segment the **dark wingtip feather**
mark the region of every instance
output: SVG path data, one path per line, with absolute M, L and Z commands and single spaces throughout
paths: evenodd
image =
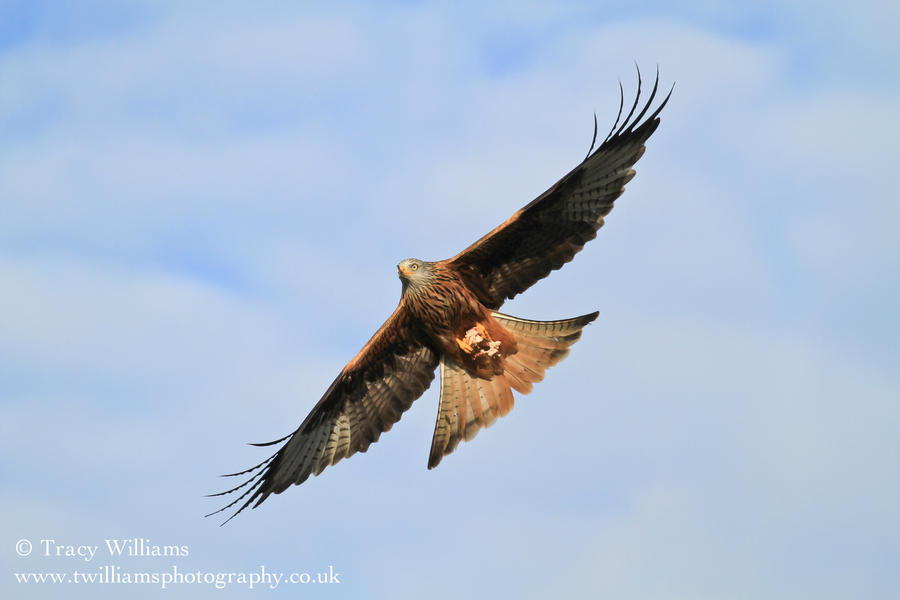
M 224 491 L 207 495 L 207 497 L 216 497 L 228 495 L 242 488 L 259 479 L 264 475 L 264 471 L 260 471 L 252 476 L 242 483 L 236 486 Z
M 636 64 L 638 79 L 637 92 L 632 106 L 624 120 L 621 119 L 624 102 L 623 86 L 619 82 L 620 92 L 620 108 L 613 126 L 601 145 L 593 152 L 596 154 L 622 137 L 626 137 L 638 131 L 643 131 L 644 126 L 658 121 L 658 116 L 669 100 L 674 89 L 674 83 L 662 101 L 649 116 L 646 116 L 652 107 L 659 91 L 659 69 L 657 65 L 653 87 L 648 98 L 639 112 L 635 116 L 642 93 L 642 77 L 639 68 Z M 649 125 L 650 129 L 655 129 L 655 125 Z
M 207 495 L 206 497 L 218 497 L 231 494 L 245 487 L 251 486 L 234 500 L 221 508 L 203 516 L 208 517 L 222 512 L 232 507 L 251 494 L 253 495 L 243 503 L 236 512 L 219 526 L 223 525 L 235 517 L 254 501 L 257 497 L 261 497 L 257 505 L 270 494 L 262 492 L 260 486 L 266 481 L 265 477 L 267 470 L 262 467 L 268 466 L 278 456 L 277 452 L 260 463 L 248 469 L 239 472 L 222 475 L 224 477 L 237 476 L 256 472 L 244 482 L 234 487 L 224 491 Z
M 251 473 L 256 470 L 272 461 L 277 454 L 277 452 L 263 461 L 247 469 L 238 472 L 219 475 L 222 477 L 231 477 L 238 476 Z
M 675 81 L 672 85 L 666 96 L 661 103 L 648 119 L 649 121 L 656 119 L 669 100 L 671 96 L 675 86 Z
M 293 435 L 296 431 L 288 434 L 278 439 L 272 441 L 260 443 L 248 443 L 248 445 L 258 447 L 262 447 L 271 446 L 282 442 L 286 440 Z
M 628 114 L 618 130 L 616 132 L 613 137 L 621 135 L 628 125 L 638 105 L 642 91 L 642 80 L 639 68 L 636 63 L 638 80 L 637 91 L 633 104 Z
M 611 138 L 619 123 L 624 105 L 624 91 L 623 86 L 621 80 L 619 81 L 620 95 L 620 104 L 617 112 L 617 116 L 610 130 L 604 140 L 601 146 L 607 142 Z
M 587 160 L 590 156 L 594 149 L 596 143 L 598 132 L 598 120 L 596 112 L 594 112 L 594 128 L 592 140 L 591 144 L 587 153 L 584 160 Z
M 654 83 L 654 85 L 649 98 L 646 103 L 644 107 L 634 120 L 632 122 L 628 129 L 629 132 L 633 130 L 634 126 L 639 123 L 646 113 L 649 108 L 652 104 L 658 90 L 659 78 L 657 70 L 657 74 Z
M 264 494 L 260 487 L 265 480 L 259 474 L 233 489 L 216 495 L 222 495 L 230 493 L 239 489 L 247 485 L 256 480 L 244 493 L 231 502 L 217 510 L 203 516 L 206 518 L 221 513 L 236 505 L 249 495 L 251 495 L 237 510 L 219 525 L 223 526 L 247 508 L 257 497 L 262 496 L 257 505 L 269 494 Z

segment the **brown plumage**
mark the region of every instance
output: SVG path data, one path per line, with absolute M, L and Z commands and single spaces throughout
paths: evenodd
M 638 90 L 629 114 L 621 121 L 623 102 L 611 131 L 595 151 L 593 142 L 586 158 L 548 190 L 489 233 L 451 259 L 433 263 L 409 258 L 397 265 L 403 288 L 399 306 L 370 340 L 344 368 L 298 428 L 286 437 L 259 446 L 285 443 L 277 452 L 256 466 L 230 476 L 249 475 L 247 482 L 214 496 L 246 490 L 218 513 L 242 502 L 230 519 L 254 502 L 256 507 L 273 493 L 279 493 L 357 452 L 363 452 L 393 425 L 430 384 L 439 365 L 441 380 L 440 403 L 427 467 L 433 468 L 463 440 L 468 440 L 513 408 L 513 389 L 526 395 L 543 378 L 545 370 L 563 359 L 580 336 L 582 328 L 597 317 L 598 312 L 562 321 L 528 321 L 496 312 L 501 305 L 573 258 L 596 233 L 635 172 L 632 167 L 644 152 L 644 144 L 660 123 L 658 117 L 672 91 L 645 120 L 658 89 L 658 75 L 649 99 L 635 117 L 642 89 L 638 72 Z M 594 143 L 597 135 L 595 116 Z

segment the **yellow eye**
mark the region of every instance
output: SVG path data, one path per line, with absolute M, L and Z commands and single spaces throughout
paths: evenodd
M 418 264 L 416 263 L 412 263 L 410 266 L 410 270 L 414 271 L 418 269 Z

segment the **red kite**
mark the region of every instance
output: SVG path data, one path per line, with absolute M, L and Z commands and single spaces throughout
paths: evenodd
M 642 87 L 638 71 L 638 91 L 630 111 L 619 126 L 624 102 L 621 84 L 619 115 L 606 138 L 595 151 L 597 124 L 595 115 L 594 139 L 585 159 L 544 193 L 455 257 L 435 263 L 408 258 L 397 265 L 403 289 L 398 307 L 358 354 L 347 364 L 299 427 L 286 437 L 259 446 L 285 443 L 276 453 L 254 467 L 231 475 L 250 475 L 246 482 L 217 496 L 248 488 L 218 513 L 244 500 L 231 519 L 255 501 L 254 509 L 273 493 L 280 493 L 356 452 L 364 452 L 387 431 L 429 386 L 439 365 L 441 380 L 439 408 L 427 468 L 432 469 L 463 440 L 468 440 L 513 409 L 513 389 L 525 395 L 544 377 L 545 370 L 563 359 L 580 336 L 582 328 L 598 316 L 598 312 L 559 321 L 531 321 L 496 312 L 500 306 L 573 258 L 596 233 L 634 173 L 633 166 L 645 151 L 645 142 L 658 127 L 660 113 L 671 95 L 671 90 L 651 115 L 644 119 L 657 93 L 658 75 L 648 101 L 635 117 Z

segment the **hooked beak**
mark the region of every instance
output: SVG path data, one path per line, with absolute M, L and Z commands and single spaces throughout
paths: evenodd
M 411 272 L 403 266 L 399 264 L 398 265 L 397 267 L 398 271 L 398 275 L 401 277 L 406 278 L 410 276 Z

